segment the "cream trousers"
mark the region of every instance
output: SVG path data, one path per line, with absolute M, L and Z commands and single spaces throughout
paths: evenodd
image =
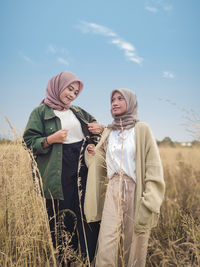
M 122 266 L 127 267 L 144 267 L 146 262 L 146 258 L 148 242 L 150 232 L 140 233 L 134 233 L 134 204 L 135 184 L 134 180 L 126 175 L 121 175 L 115 174 L 109 181 L 106 194 L 98 242 L 98 246 L 95 267 L 118 267 Z

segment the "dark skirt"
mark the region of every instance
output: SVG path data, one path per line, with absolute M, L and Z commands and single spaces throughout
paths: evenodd
M 90 261 L 92 261 L 94 257 L 98 235 L 99 229 L 99 222 L 87 223 L 83 212 L 85 191 L 86 187 L 87 174 L 88 170 L 85 164 L 83 155 L 85 148 L 82 141 L 77 143 L 69 144 L 63 144 L 62 172 L 62 185 L 64 200 L 54 200 L 54 206 L 55 212 L 57 216 L 58 228 L 58 238 L 57 240 L 54 233 L 55 229 L 55 220 L 51 218 L 54 216 L 53 206 L 51 200 L 46 200 L 48 214 L 50 219 L 50 227 L 52 234 L 52 240 L 55 248 L 58 246 L 62 248 L 63 241 L 63 231 L 71 233 L 73 237 L 70 243 L 70 245 L 76 252 L 80 246 L 82 256 L 85 258 L 87 254 L 82 222 L 81 215 L 81 209 L 83 216 L 83 221 L 85 230 Z M 80 155 L 81 150 L 81 165 L 80 170 L 78 170 Z M 79 194 L 81 194 L 81 206 L 79 199 Z M 78 187 L 78 176 L 80 180 Z M 59 223 L 59 221 L 63 221 L 63 223 Z

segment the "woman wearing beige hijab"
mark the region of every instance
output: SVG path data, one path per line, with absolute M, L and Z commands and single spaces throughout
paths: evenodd
M 127 89 L 118 89 L 111 92 L 111 113 L 114 120 L 104 131 L 100 141 L 95 149 L 92 145 L 88 145 L 85 155 L 86 162 L 89 168 L 86 191 L 85 204 L 85 212 L 87 221 L 92 222 L 101 220 L 101 224 L 98 242 L 98 246 L 96 258 L 96 267 L 114 267 L 123 266 L 134 267 L 138 266 L 141 267 L 145 266 L 148 242 L 151 228 L 157 225 L 160 209 L 164 196 L 165 186 L 161 161 L 155 139 L 148 125 L 137 120 L 137 102 L 135 93 Z

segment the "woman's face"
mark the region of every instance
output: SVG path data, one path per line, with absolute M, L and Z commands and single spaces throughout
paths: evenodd
M 121 115 L 126 112 L 127 106 L 125 99 L 121 93 L 116 91 L 113 95 L 111 101 L 111 107 L 113 115 Z
M 79 84 L 78 82 L 75 82 L 71 83 L 68 87 L 64 89 L 62 93 L 60 95 L 60 99 L 62 103 L 66 104 L 70 104 L 70 102 L 71 102 L 78 96 L 79 90 Z

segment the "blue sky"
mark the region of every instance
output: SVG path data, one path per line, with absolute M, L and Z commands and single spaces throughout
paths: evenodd
M 74 103 L 82 107 L 96 117 L 98 121 L 106 125 L 112 121 L 110 113 L 110 92 L 114 89 L 122 87 L 135 91 L 138 99 L 138 118 L 150 125 L 156 138 L 160 140 L 167 136 L 175 140 L 181 141 L 194 140 L 189 124 L 195 115 L 199 118 L 200 110 L 199 100 L 200 96 L 200 29 L 200 0 L 194 0 L 89 0 L 75 0 L 71 1 L 63 0 L 0 0 L 0 6 L 1 47 L 0 52 L 0 88 L 1 92 L 0 103 L 0 134 L 5 134 L 8 127 L 4 117 L 6 115 L 14 127 L 23 131 L 31 111 L 36 107 L 45 96 L 46 86 L 49 79 L 62 71 L 72 71 L 84 82 L 84 89 Z

